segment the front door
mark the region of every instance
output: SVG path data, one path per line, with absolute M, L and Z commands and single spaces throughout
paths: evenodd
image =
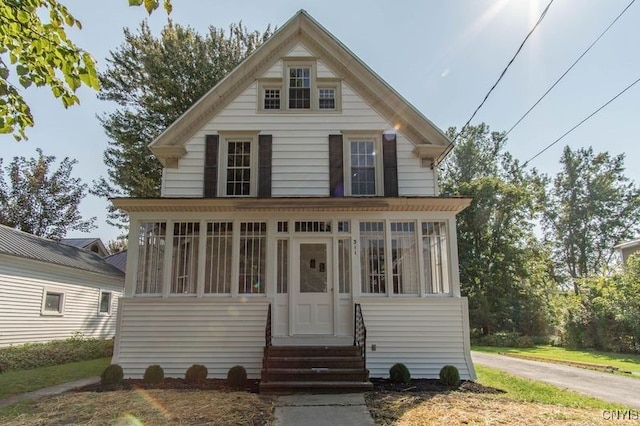
M 298 265 L 294 267 L 293 285 L 294 289 L 294 335 L 323 334 L 333 334 L 333 293 L 331 239 L 304 239 L 296 242 L 294 246 L 294 255 Z

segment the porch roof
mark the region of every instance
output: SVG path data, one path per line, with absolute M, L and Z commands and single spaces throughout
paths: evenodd
M 115 198 L 111 200 L 116 207 L 128 213 L 141 212 L 281 212 L 372 212 L 388 211 L 409 212 L 460 212 L 470 204 L 473 199 L 464 197 L 402 197 L 396 198 L 374 197 L 352 197 L 338 198 L 316 197 L 293 198 L 289 197 L 280 197 L 276 198 Z

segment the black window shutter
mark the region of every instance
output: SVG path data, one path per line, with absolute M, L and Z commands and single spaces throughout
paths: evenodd
M 383 162 L 384 190 L 384 197 L 398 197 L 398 184 L 397 163 L 396 134 L 382 134 Z
M 329 135 L 329 163 L 330 197 L 344 197 L 344 180 L 343 157 L 343 135 Z
M 206 135 L 205 144 L 205 155 L 204 178 L 204 198 L 213 198 L 217 196 L 218 166 L 218 159 L 219 135 Z
M 272 135 L 259 135 L 258 160 L 258 197 L 271 197 L 272 183 Z

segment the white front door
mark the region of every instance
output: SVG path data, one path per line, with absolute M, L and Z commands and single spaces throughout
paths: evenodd
M 321 238 L 323 239 L 305 239 L 294 242 L 294 263 L 292 284 L 294 312 L 294 335 L 325 334 L 333 334 L 333 293 L 331 239 Z

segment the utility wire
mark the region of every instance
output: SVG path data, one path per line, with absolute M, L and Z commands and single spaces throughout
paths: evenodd
M 529 109 L 506 133 L 505 136 L 509 135 L 512 130 L 517 127 L 522 120 L 527 117 L 530 112 L 544 99 L 549 92 L 553 89 L 590 50 L 605 34 L 632 5 L 637 0 L 632 0 L 625 8 L 610 24 L 589 46 L 573 63 L 533 105 Z
M 632 83 L 603 105 L 596 110 L 573 127 L 547 146 L 525 162 L 522 166 L 523 168 L 527 166 L 529 162 L 535 159 L 569 134 L 574 130 L 592 117 L 628 90 L 633 86 L 639 82 L 640 82 L 640 78 Z
M 522 49 L 529 38 L 543 20 L 554 0 L 550 0 L 550 1 L 541 14 L 538 20 L 524 39 L 511 59 L 503 70 L 499 77 L 487 93 L 482 101 L 461 129 L 455 136 L 443 154 L 438 158 L 437 162 L 446 157 L 449 152 L 453 149 L 458 138 L 469 125 L 472 120 L 480 109 L 485 103 L 492 92 L 497 86 L 506 73 L 511 64 L 512 64 Z

